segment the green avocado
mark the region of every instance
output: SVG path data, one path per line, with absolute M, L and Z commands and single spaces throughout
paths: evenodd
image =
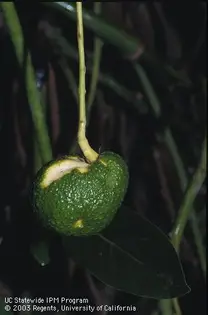
M 100 155 L 96 161 L 90 164 L 78 157 L 65 157 L 50 162 L 41 168 L 37 175 L 33 185 L 32 194 L 32 201 L 34 208 L 44 225 L 55 230 L 60 234 L 80 236 L 96 234 L 109 225 L 116 213 L 125 195 L 128 184 L 128 169 L 123 159 L 118 155 L 112 152 L 105 152 Z

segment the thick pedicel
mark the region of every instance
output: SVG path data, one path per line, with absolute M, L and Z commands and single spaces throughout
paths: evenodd
M 96 161 L 91 164 L 86 163 L 84 160 L 78 157 L 65 157 L 51 162 L 44 166 L 38 173 L 34 182 L 32 194 L 32 199 L 34 208 L 44 225 L 53 229 L 62 234 L 69 235 L 90 235 L 98 233 L 106 227 L 111 222 L 117 211 L 125 195 L 128 184 L 128 170 L 126 164 L 120 156 L 112 152 L 103 152 Z

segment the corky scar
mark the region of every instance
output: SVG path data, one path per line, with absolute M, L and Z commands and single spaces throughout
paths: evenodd
M 104 161 L 101 159 L 99 159 L 100 163 L 102 163 L 104 166 L 108 166 L 107 165 L 106 161 Z
M 73 225 L 74 228 L 79 228 L 79 229 L 84 227 L 83 221 L 84 220 L 80 219 L 76 221 Z
M 61 178 L 65 175 L 70 173 L 71 171 L 75 169 L 81 173 L 87 173 L 90 165 L 85 162 L 81 161 L 77 158 L 78 159 L 72 158 L 68 158 L 70 159 L 61 160 L 48 167 L 46 170 L 40 185 L 42 188 L 46 188 L 55 181 Z

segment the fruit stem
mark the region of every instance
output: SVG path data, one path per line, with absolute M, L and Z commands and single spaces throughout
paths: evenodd
M 86 112 L 85 95 L 86 91 L 85 82 L 85 61 L 84 44 L 83 27 L 82 4 L 82 2 L 76 2 L 77 12 L 77 38 L 78 42 L 79 60 L 79 118 L 78 139 L 78 143 L 84 155 L 89 162 L 94 162 L 98 157 L 98 153 L 93 150 L 90 146 L 88 141 L 86 137 Z

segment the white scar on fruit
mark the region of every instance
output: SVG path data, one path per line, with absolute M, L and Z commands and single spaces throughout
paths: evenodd
M 52 165 L 46 170 L 43 178 L 40 184 L 42 188 L 46 188 L 55 181 L 62 178 L 64 175 L 69 174 L 72 170 L 76 170 L 75 169 L 81 173 L 87 173 L 90 165 L 85 162 L 81 161 L 77 158 L 73 157 L 65 160 L 56 161 L 58 162 Z
M 74 228 L 79 228 L 80 229 L 84 227 L 83 221 L 84 220 L 80 219 L 76 221 L 73 225 Z

